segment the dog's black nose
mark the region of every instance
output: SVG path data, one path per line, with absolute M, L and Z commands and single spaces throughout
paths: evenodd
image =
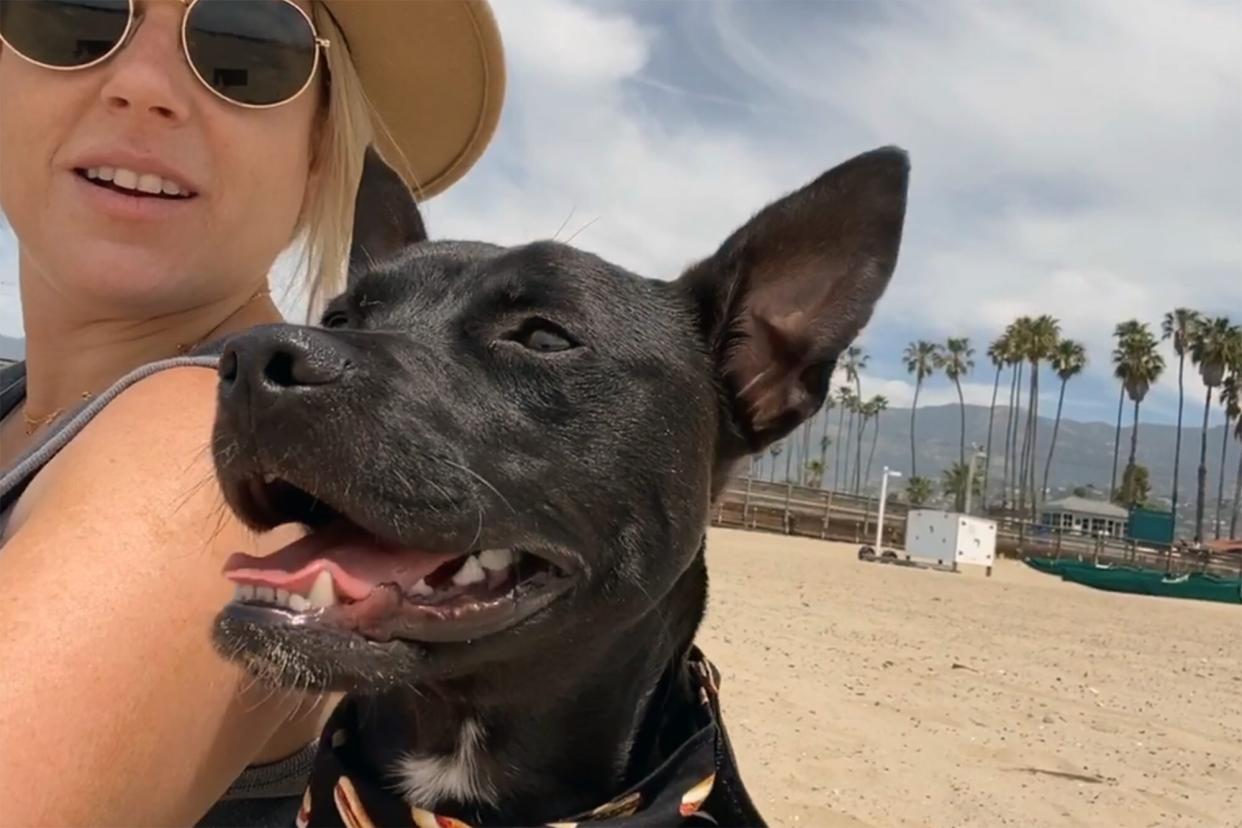
M 222 391 L 228 394 L 244 391 L 256 396 L 271 396 L 328 385 L 339 381 L 353 366 L 346 346 L 327 332 L 311 328 L 289 325 L 272 325 L 253 329 L 229 340 L 221 356 L 217 369 Z

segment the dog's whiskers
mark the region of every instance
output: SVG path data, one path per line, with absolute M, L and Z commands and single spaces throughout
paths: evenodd
M 468 553 L 475 548 L 483 534 L 484 512 L 482 504 L 476 501 L 477 520 L 477 524 L 474 536 L 461 552 L 464 554 Z
M 600 216 L 595 217 L 597 218 L 592 219 L 583 226 L 566 240 L 565 244 L 569 244 L 573 242 L 575 238 L 599 220 Z
M 576 210 L 576 204 L 571 206 L 569 213 L 553 235 L 551 239 L 555 240 L 559 237 L 560 233 L 564 230 L 570 220 L 573 216 Z
M 498 497 L 511 512 L 516 512 L 513 506 L 493 484 L 481 475 L 468 467 L 444 457 L 438 458 L 442 462 L 468 474 L 477 480 Z

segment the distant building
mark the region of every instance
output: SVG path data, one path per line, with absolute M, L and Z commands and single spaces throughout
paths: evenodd
M 1043 504 L 1041 512 L 1041 524 L 1069 533 L 1095 536 L 1126 537 L 1129 514 L 1125 508 L 1106 502 L 1072 496 Z

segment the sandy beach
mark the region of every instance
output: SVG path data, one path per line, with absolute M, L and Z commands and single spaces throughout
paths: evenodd
M 720 669 L 726 722 L 751 792 L 773 825 L 846 826 L 1242 826 L 1242 614 L 1237 606 L 1104 593 L 1065 583 L 1011 561 L 1001 561 L 989 580 L 979 571 L 950 574 L 858 562 L 853 546 L 769 534 L 713 529 L 708 537 L 712 603 L 699 643 Z

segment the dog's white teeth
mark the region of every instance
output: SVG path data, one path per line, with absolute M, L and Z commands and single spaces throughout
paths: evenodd
M 326 569 L 320 571 L 307 598 L 309 606 L 317 608 L 330 607 L 336 603 L 336 597 L 332 578 L 330 572 Z
M 480 552 L 477 556 L 483 569 L 491 571 L 499 571 L 508 568 L 513 562 L 514 557 L 512 551 L 508 549 L 490 549 Z
M 420 579 L 410 590 L 411 594 L 421 596 L 427 596 L 432 595 L 434 591 L 431 587 L 427 585 L 425 579 Z
M 486 580 L 486 575 L 477 555 L 471 555 L 453 577 L 453 583 L 458 586 L 466 586 Z
M 311 593 L 311 598 L 284 589 L 255 585 L 239 585 L 235 588 L 234 601 L 258 602 L 288 608 L 298 613 L 313 607 L 311 599 L 317 597 L 322 602 L 314 606 L 327 606 L 335 603 L 335 593 L 331 577 L 327 571 L 322 571 L 316 581 Z M 326 580 L 326 586 L 319 585 Z

